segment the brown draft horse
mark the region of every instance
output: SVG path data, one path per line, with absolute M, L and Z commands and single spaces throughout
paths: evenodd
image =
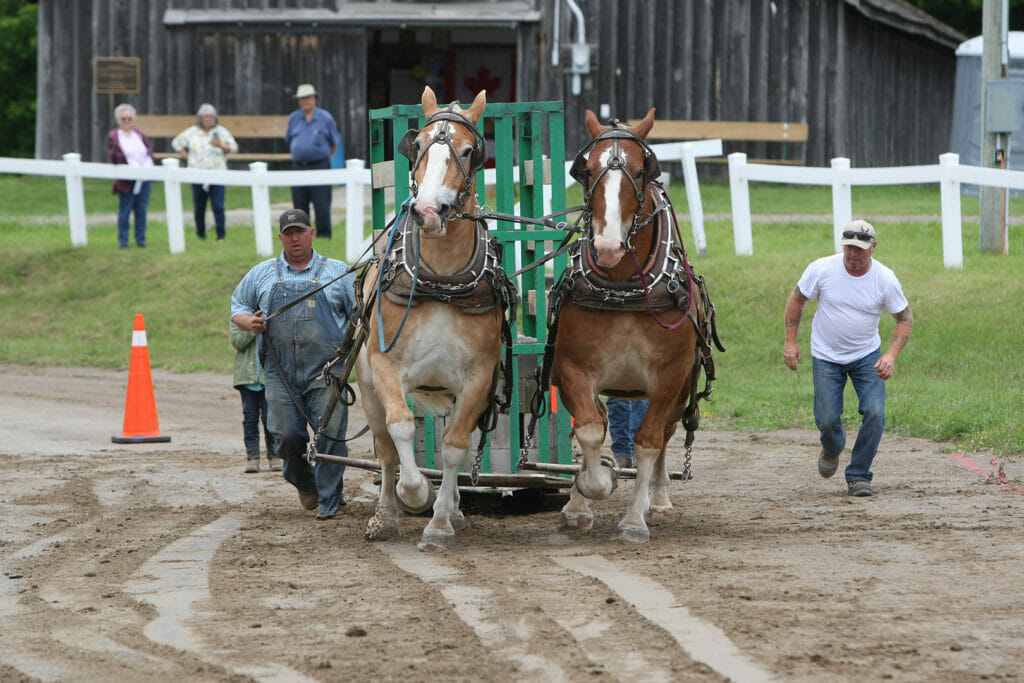
M 367 270 L 358 288 L 362 302 L 374 302 L 363 310 L 370 335 L 357 360 L 356 369 L 361 396 L 381 469 L 381 489 L 375 513 L 368 523 L 366 537 L 372 540 L 390 539 L 398 535 L 399 498 L 408 511 L 424 511 L 433 499 L 433 517 L 422 533 L 420 548 L 450 548 L 456 530 L 466 526 L 459 504 L 457 472 L 466 461 L 473 430 L 492 403 L 502 347 L 504 309 L 515 293 L 493 254 L 494 245 L 483 222 L 465 216 L 476 213 L 475 179 L 486 158 L 484 142 L 475 126 L 486 106 L 486 93 L 481 91 L 467 111 L 454 104 L 439 108 L 434 92 L 427 86 L 420 100 L 428 123 L 418 131 L 409 131 L 398 148 L 412 160 L 412 194 L 402 220 L 396 221 L 396 236 L 379 263 Z M 433 415 L 448 415 L 441 452 L 443 478 L 435 499 L 431 484 L 418 469 L 414 457 L 414 415 L 406 403 L 407 395 Z
M 654 124 L 654 108 L 635 128 L 601 125 L 592 111 L 586 111 L 586 127 L 593 139 L 579 154 L 571 172 L 584 188 L 584 233 L 571 255 L 570 265 L 552 291 L 550 324 L 555 331 L 552 380 L 575 422 L 574 433 L 582 449 L 583 461 L 560 519 L 560 526 L 588 530 L 594 525 L 588 499 L 601 500 L 610 495 L 617 484 L 610 460 L 600 458 L 608 424 L 607 412 L 598 395 L 650 400 L 646 416 L 635 434 L 636 482 L 627 512 L 618 525 L 615 537 L 641 543 L 650 539 L 645 514 L 651 521 L 672 516 L 664 449 L 685 412 L 689 441 L 696 426 L 696 400 L 710 392 L 710 384 L 702 396 L 696 388 L 702 362 L 711 380 L 708 319 L 714 315 L 701 278 L 694 276 L 686 259 L 667 197 L 658 182 L 658 162 L 644 140 Z

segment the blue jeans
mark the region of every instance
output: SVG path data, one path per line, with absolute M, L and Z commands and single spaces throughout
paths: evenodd
M 332 196 L 332 185 L 314 185 L 312 186 L 295 186 L 291 188 L 292 202 L 294 208 L 302 210 L 312 219 L 313 214 L 309 211 L 311 202 L 315 213 L 315 223 L 316 237 L 331 238 L 332 230 L 330 211 Z M 311 170 L 330 169 L 330 158 L 314 162 L 293 162 L 292 170 Z
M 138 246 L 145 246 L 145 240 L 148 204 L 151 190 L 151 182 L 144 181 L 138 194 L 128 193 L 118 193 L 119 198 L 118 221 L 118 243 L 123 247 L 128 246 L 130 219 L 130 215 L 134 212 L 135 220 L 135 240 Z
M 333 514 L 342 503 L 343 478 L 345 469 L 343 465 L 320 461 L 311 466 L 305 458 L 310 435 L 306 422 L 281 380 L 275 373 L 268 372 L 266 376 L 266 391 L 268 402 L 268 425 L 275 438 L 273 453 L 282 460 L 283 478 L 304 493 L 317 492 L 320 514 Z M 302 408 L 314 426 L 318 424 L 332 390 L 320 380 L 319 386 L 293 387 Z M 329 436 L 344 438 L 347 427 L 347 407 L 338 402 L 325 433 Z M 320 453 L 348 456 L 346 444 L 324 439 L 317 446 Z
M 210 202 L 215 221 L 216 230 L 218 239 L 223 239 L 225 235 L 225 214 L 224 210 L 225 192 L 225 185 L 209 185 L 208 190 L 204 190 L 202 184 L 193 184 L 192 188 L 194 208 L 194 216 L 197 234 L 201 238 L 205 239 L 206 233 L 205 215 L 208 197 Z
M 608 413 L 609 429 L 612 439 L 612 449 L 613 455 L 620 455 L 633 459 L 635 432 L 644 419 L 648 406 L 648 400 L 641 400 L 629 401 L 609 397 L 606 402 Z
M 343 502 L 342 496 L 344 465 L 319 461 L 312 465 L 304 458 L 310 437 L 303 411 L 309 419 L 311 430 L 317 427 L 332 391 L 323 379 L 317 379 L 326 362 L 334 358 L 343 334 L 334 319 L 326 296 L 321 290 L 306 304 L 282 310 L 286 304 L 317 288 L 323 265 L 313 265 L 310 281 L 284 280 L 281 263 L 275 263 L 277 280 L 271 287 L 268 312 L 283 311 L 270 325 L 263 340 L 268 355 L 273 354 L 265 363 L 265 390 L 268 403 L 268 426 L 275 439 L 275 455 L 282 459 L 282 475 L 302 493 L 318 493 L 319 515 L 332 515 Z M 347 427 L 347 407 L 339 402 L 323 434 L 344 440 Z M 348 456 L 345 442 L 324 439 L 317 446 L 318 452 L 339 456 Z M 292 389 L 296 400 L 286 388 L 284 377 Z
M 845 471 L 846 481 L 871 481 L 873 477 L 870 467 L 875 456 L 884 429 L 885 417 L 885 381 L 878 377 L 874 365 L 880 357 L 880 348 L 864 357 L 849 364 L 836 364 L 812 357 L 814 393 L 814 412 L 816 424 L 820 432 L 820 439 L 825 456 L 836 457 L 841 453 L 846 444 L 846 432 L 842 422 L 843 396 L 847 378 L 852 382 L 859 401 L 858 409 L 862 419 L 852 451 L 850 462 Z
M 256 391 L 244 386 L 236 386 L 241 396 L 243 415 L 243 441 L 246 449 L 247 459 L 254 460 L 259 460 L 260 454 L 260 425 L 261 419 L 263 424 L 264 438 L 268 459 L 274 457 L 273 440 L 268 429 L 268 403 L 263 389 Z

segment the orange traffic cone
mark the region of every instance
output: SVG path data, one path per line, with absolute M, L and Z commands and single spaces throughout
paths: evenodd
M 136 313 L 133 330 L 129 377 L 123 432 L 121 436 L 112 436 L 112 442 L 119 443 L 169 442 L 172 438 L 160 435 L 151 374 L 146 334 L 143 315 Z

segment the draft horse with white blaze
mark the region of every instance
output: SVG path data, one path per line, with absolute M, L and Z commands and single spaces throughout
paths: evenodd
M 421 129 L 407 131 L 397 148 L 412 160 L 412 195 L 392 227 L 385 252 L 357 281 L 358 306 L 369 338 L 356 360 L 358 384 L 381 470 L 381 489 L 375 512 L 367 526 L 366 537 L 375 541 L 398 535 L 399 499 L 408 511 L 425 511 L 433 499 L 433 516 L 422 533 L 420 548 L 449 548 L 466 520 L 459 509 L 458 470 L 467 460 L 473 430 L 491 428 L 497 405 L 495 394 L 503 344 L 511 345 L 509 322 L 514 319 L 515 288 L 501 269 L 501 244 L 491 237 L 477 210 L 474 181 L 486 158 L 484 140 L 475 127 L 487 104 L 482 90 L 467 111 L 455 104 L 439 108 L 434 92 L 427 86 L 420 100 L 428 123 Z M 416 467 L 414 415 L 406 403 L 407 396 L 433 415 L 448 415 L 441 448 L 442 480 L 435 499 L 432 484 Z
M 702 277 L 696 276 L 687 260 L 669 198 L 657 180 L 660 173 L 656 157 L 644 140 L 654 124 L 654 109 L 633 129 L 615 122 L 602 126 L 592 111 L 586 111 L 586 127 L 592 139 L 577 156 L 570 172 L 584 189 L 583 234 L 570 252 L 570 263 L 550 293 L 546 366 L 551 365 L 551 380 L 574 419 L 574 431 L 584 458 L 559 521 L 562 527 L 590 529 L 594 519 L 588 501 L 607 498 L 617 485 L 613 461 L 600 456 L 608 425 L 607 412 L 599 396 L 649 400 L 648 412 L 635 434 L 636 482 L 627 512 L 618 525 L 616 536 L 629 541 L 646 542 L 650 536 L 645 517 L 652 519 L 671 517 L 665 449 L 680 420 L 685 424 L 688 450 L 699 419 L 698 400 L 709 396 L 714 372 L 709 339 L 720 348 L 714 323 L 714 309 Z M 708 379 L 702 392 L 697 386 L 702 367 Z

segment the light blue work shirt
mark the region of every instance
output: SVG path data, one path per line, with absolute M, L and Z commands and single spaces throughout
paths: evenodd
M 306 120 L 304 112 L 300 109 L 293 112 L 288 119 L 285 140 L 291 152 L 293 161 L 305 163 L 329 159 L 335 146 L 340 143 L 340 134 L 335 120 L 331 114 L 323 109 L 316 107 L 310 120 Z
M 312 258 L 305 268 L 297 270 L 287 263 L 283 253 L 277 257 L 269 259 L 254 266 L 243 278 L 234 291 L 231 298 L 231 317 L 241 313 L 252 314 L 261 309 L 266 317 L 275 312 L 269 310 L 271 289 L 277 279 L 277 265 L 279 261 L 283 281 L 311 282 L 313 266 L 319 260 L 325 261 L 318 286 L 325 284 L 342 274 L 348 267 L 344 262 L 318 255 L 314 249 Z M 356 275 L 354 271 L 321 291 L 330 304 L 331 313 L 340 330 L 345 330 L 348 318 L 355 306 L 354 285 Z

